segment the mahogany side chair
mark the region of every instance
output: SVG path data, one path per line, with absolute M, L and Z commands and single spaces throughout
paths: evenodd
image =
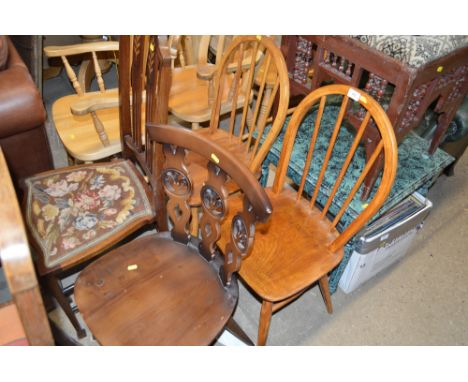
M 122 36 L 120 44 L 119 84 L 121 101 L 120 114 L 120 139 L 124 148 L 122 152 L 123 158 L 113 161 L 67 167 L 38 174 L 26 180 L 25 214 L 32 244 L 36 251 L 36 267 L 45 284 L 66 314 L 76 330 L 79 338 L 87 335 L 78 321 L 62 288 L 61 278 L 92 258 L 103 253 L 140 229 L 156 221 L 158 229 L 167 230 L 164 203 L 164 191 L 153 182 L 147 182 L 144 177 L 150 174 L 159 174 L 162 163 L 162 147 L 154 162 L 146 152 L 144 144 L 145 136 L 143 114 L 147 122 L 167 123 L 167 109 L 170 84 L 170 55 L 167 49 L 159 49 L 158 36 Z M 132 97 L 133 105 L 130 111 L 129 101 Z M 146 100 L 142 101 L 144 89 L 146 93 Z M 141 112 L 146 107 L 146 113 Z
M 344 246 L 380 208 L 392 187 L 397 169 L 397 146 L 391 123 L 383 109 L 372 97 L 358 89 L 343 85 L 330 85 L 315 90 L 302 100 L 292 116 L 285 133 L 282 150 L 272 187 L 266 190 L 275 211 L 267 224 L 258 226 L 253 250 L 250 256 L 243 261 L 239 274 L 246 283 L 262 301 L 257 341 L 257 345 L 265 345 L 272 314 L 293 301 L 318 281 L 328 312 L 333 313 L 328 284 L 328 273 L 342 261 Z M 384 163 L 380 182 L 368 201 L 368 205 L 363 205 L 356 193 L 361 187 L 365 177 L 379 156 L 383 156 Z M 360 144 L 364 131 L 372 124 L 379 130 L 380 140 L 374 153 L 368 162 L 358 160 L 364 158 Z M 363 117 L 361 125 L 354 136 L 344 123 L 350 108 L 359 109 Z M 338 223 L 348 207 L 357 206 L 358 216 L 343 229 Z M 306 115 L 316 119 L 310 124 L 313 130 L 297 134 Z M 299 175 L 295 184 L 287 181 L 288 168 L 291 164 Z M 295 147 L 296 161 L 291 163 L 291 156 Z M 228 227 L 223 228 L 223 237 L 228 237 Z M 334 114 L 328 114 L 329 107 L 334 107 Z M 314 114 L 310 114 L 311 109 L 315 109 Z M 231 205 L 241 204 L 233 201 Z
M 101 345 L 211 345 L 230 320 L 238 300 L 238 287 L 236 273 L 241 265 L 242 259 L 248 255 L 253 245 L 256 221 L 267 221 L 272 211 L 269 199 L 255 176 L 234 155 L 207 138 L 190 130 L 177 127 L 149 124 L 147 128 L 147 152 L 154 153 L 156 145 L 163 144 L 165 160 L 160 178 L 153 175 L 152 182 L 162 183 L 167 196 L 167 214 L 171 224 L 171 231 L 160 232 L 140 237 L 110 252 L 89 265 L 81 273 L 76 283 L 75 294 L 77 305 L 93 335 Z M 191 211 L 189 201 L 195 189 L 188 164 L 190 151 L 206 158 L 209 176 L 200 191 L 203 211 L 200 224 L 202 228 L 198 237 L 191 236 L 189 228 Z M 240 186 L 243 196 L 239 209 L 233 210 L 229 205 L 226 183 L 230 177 Z M 225 223 L 230 226 L 230 238 L 221 253 L 216 243 L 220 237 L 222 224 L 229 212 L 233 214 L 232 220 Z

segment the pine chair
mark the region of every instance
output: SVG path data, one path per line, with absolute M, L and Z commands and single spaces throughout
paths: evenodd
M 345 85 L 332 85 L 320 88 L 309 94 L 299 105 L 292 116 L 286 131 L 280 158 L 272 187 L 267 189 L 274 211 L 268 224 L 258 226 L 254 247 L 250 256 L 244 260 L 239 275 L 262 301 L 257 344 L 265 346 L 272 314 L 297 298 L 311 286 L 318 281 L 328 312 L 333 313 L 328 284 L 328 273 L 342 261 L 344 246 L 381 207 L 391 188 L 397 171 L 397 146 L 392 127 L 385 112 L 375 100 L 365 93 Z M 367 207 L 355 196 L 370 169 L 379 157 L 383 157 L 383 171 L 380 183 L 369 200 Z M 377 127 L 381 137 L 376 150 L 368 162 L 364 164 L 362 147 L 358 147 L 365 130 L 371 124 Z M 346 128 L 344 123 L 350 108 L 360 109 L 363 120 L 354 137 Z M 291 156 L 296 143 L 300 161 L 295 161 L 295 171 L 300 175 L 296 180 L 296 186 L 292 187 L 286 182 Z M 313 107 L 316 114 L 313 131 L 297 135 L 303 119 Z M 357 217 L 343 229 L 338 223 L 349 206 L 360 212 Z M 324 121 L 324 111 L 332 106 L 336 112 L 335 122 Z M 228 237 L 228 227 L 223 228 L 223 237 Z M 338 113 L 337 98 L 342 101 Z M 234 206 L 240 205 L 238 201 L 230 204 Z
M 52 106 L 52 119 L 58 134 L 68 153 L 75 160 L 86 162 L 95 161 L 115 155 L 121 151 L 118 108 L 96 111 L 86 115 L 72 115 L 70 106 L 80 100 L 99 99 L 118 95 L 118 89 L 114 88 L 107 90 L 103 79 L 102 72 L 98 55 L 105 55 L 116 58 L 119 48 L 119 41 L 100 41 L 98 42 L 86 43 L 64 46 L 49 46 L 44 48 L 45 55 L 50 58 L 60 57 L 62 61 L 68 77 L 77 93 L 59 98 Z M 90 81 L 85 75 L 91 71 L 80 70 L 78 77 L 69 62 L 76 55 L 83 55 L 92 61 L 99 92 L 86 92 L 86 84 Z
M 249 169 L 240 163 L 235 156 L 211 141 L 187 129 L 158 125 L 147 125 L 147 149 L 163 143 L 165 159 L 161 176 L 152 178 L 152 182 L 161 182 L 168 198 L 167 213 L 172 224 L 172 231 L 147 235 L 136 239 L 110 252 L 85 268 L 76 282 L 75 295 L 78 307 L 95 338 L 103 345 L 207 345 L 213 342 L 229 321 L 237 304 L 238 290 L 236 274 L 244 257 L 248 255 L 254 241 L 255 221 L 264 221 L 271 215 L 271 205 L 265 192 Z M 201 189 L 202 208 L 201 231 L 200 237 L 190 236 L 189 229 L 191 209 L 188 203 L 195 189 L 187 161 L 189 157 L 188 150 L 206 158 L 209 176 Z M 238 210 L 232 210 L 228 205 L 228 193 L 225 184 L 230 177 L 238 184 L 243 193 L 243 203 Z M 230 209 L 233 213 L 233 220 L 225 223 L 230 226 L 231 238 L 221 254 L 216 245 L 221 233 L 221 225 Z
M 166 229 L 163 191 L 153 182 L 147 183 L 142 175 L 159 174 L 162 157 L 162 151 L 157 156 L 155 162 L 144 149 L 144 115 L 147 122 L 167 123 L 167 108 L 170 85 L 170 56 L 167 50 L 159 49 L 157 36 L 122 36 L 120 46 L 119 86 L 121 103 L 120 114 L 120 130 L 124 159 L 104 163 L 88 164 L 58 169 L 36 175 L 26 180 L 26 217 L 31 239 L 37 253 L 37 268 L 40 276 L 44 277 L 46 285 L 67 315 L 80 338 L 86 334 L 73 312 L 68 299 L 63 293 L 60 277 L 92 258 L 104 252 L 141 228 L 156 220 L 159 229 Z M 142 113 L 144 89 L 146 92 L 146 114 Z M 130 97 L 133 101 L 132 116 L 130 109 Z
M 221 115 L 230 114 L 231 108 L 234 86 L 233 82 L 240 81 L 234 73 L 239 69 L 242 73 L 242 77 L 246 80 L 249 72 L 254 73 L 253 80 L 240 89 L 237 99 L 236 109 L 243 109 L 245 93 L 256 87 L 263 88 L 258 96 L 260 108 L 258 113 L 254 118 L 258 122 L 266 119 L 270 99 L 277 77 L 287 77 L 287 71 L 283 72 L 282 64 L 278 57 L 282 56 L 280 51 L 269 37 L 258 37 L 261 41 L 260 45 L 254 49 L 252 43 L 245 43 L 255 37 L 213 36 L 207 35 L 200 38 L 197 61 L 196 65 L 189 65 L 175 68 L 173 72 L 173 84 L 169 104 L 171 114 L 183 121 L 191 123 L 193 130 L 199 129 L 201 123 L 208 122 L 212 116 L 212 110 L 217 92 L 215 88 L 215 79 L 217 71 L 223 61 L 225 53 L 231 52 L 224 69 L 229 75 L 222 74 L 225 90 L 220 111 Z M 208 62 L 210 44 L 216 47 L 216 56 L 214 65 Z M 267 50 L 272 56 L 269 66 L 269 73 L 267 77 L 263 78 L 263 71 L 268 60 L 265 56 Z M 240 41 L 244 42 L 244 49 L 241 54 Z M 182 38 L 173 38 L 174 44 L 178 43 Z M 237 62 L 242 55 L 242 64 L 238 67 Z M 253 116 L 249 115 L 247 121 L 250 125 Z M 253 100 L 253 94 L 249 94 L 249 103 Z M 234 43 L 237 48 L 231 49 Z M 276 51 L 273 56 L 271 51 Z M 226 90 L 233 88 L 231 92 Z M 269 44 L 265 44 L 268 39 Z

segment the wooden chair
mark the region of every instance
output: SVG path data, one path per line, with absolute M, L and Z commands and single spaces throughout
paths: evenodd
M 159 229 L 166 229 L 163 202 L 164 192 L 153 183 L 148 184 L 142 174 L 159 174 L 159 168 L 144 155 L 144 115 L 147 122 L 167 123 L 167 106 L 170 83 L 170 56 L 167 50 L 159 49 L 157 36 L 122 36 L 120 46 L 119 84 L 121 104 L 128 106 L 120 108 L 120 130 L 124 159 L 108 162 L 75 166 L 41 173 L 26 180 L 27 191 L 26 216 L 32 242 L 37 251 L 37 268 L 52 293 L 76 329 L 79 337 L 85 336 L 85 332 L 78 322 L 62 289 L 59 277 L 110 248 L 139 229 L 156 219 Z M 133 115 L 130 114 L 129 103 L 130 95 L 133 101 Z M 144 89 L 146 93 L 146 102 L 142 101 Z M 147 113 L 142 113 L 144 107 Z
M 254 247 L 250 256 L 244 260 L 240 272 L 243 281 L 262 299 L 262 304 L 257 341 L 258 345 L 265 345 L 272 314 L 297 298 L 311 286 L 318 281 L 328 312 L 333 312 L 328 285 L 328 274 L 342 259 L 344 246 L 380 208 L 392 187 L 397 167 L 397 146 L 392 127 L 384 111 L 373 98 L 359 90 L 345 85 L 332 85 L 320 88 L 309 94 L 299 105 L 292 116 L 285 134 L 282 151 L 272 187 L 266 190 L 271 200 L 274 212 L 268 224 L 258 226 Z M 358 196 L 357 202 L 362 211 L 346 228 L 338 230 L 340 219 L 354 198 L 367 173 L 380 155 L 384 156 L 383 174 L 379 185 L 369 200 L 369 204 L 362 206 Z M 371 124 L 377 128 L 381 138 L 373 155 L 363 168 L 359 168 L 356 151 L 365 131 Z M 349 131 L 349 149 L 345 150 L 341 147 L 339 157 L 335 147 L 342 146 L 342 135 L 347 131 L 344 124 L 350 107 L 363 111 L 363 121 L 354 138 Z M 299 145 L 298 153 L 303 158 L 302 179 L 294 188 L 285 183 L 293 148 L 295 143 Z M 296 135 L 305 116 L 314 106 L 316 111 L 315 126 L 310 136 L 296 141 Z M 342 100 L 335 121 L 324 122 L 322 117 L 328 101 L 336 105 L 336 97 Z M 228 237 L 228 227 L 223 227 L 223 237 Z M 234 202 L 230 205 L 237 206 L 240 202 Z M 309 196 L 304 196 L 304 189 Z M 350 173 L 353 180 L 349 182 Z
M 106 90 L 102 74 L 101 65 L 98 55 L 110 55 L 115 57 L 119 49 L 119 41 L 100 41 L 66 46 L 49 46 L 44 48 L 44 52 L 48 58 L 61 57 L 67 75 L 77 94 L 62 97 L 55 101 L 52 107 L 52 119 L 59 136 L 70 156 L 76 160 L 87 162 L 99 160 L 115 155 L 121 151 L 121 146 L 119 128 L 118 108 L 96 111 L 86 115 L 73 115 L 69 107 L 78 100 L 99 99 L 112 96 L 117 97 L 117 88 Z M 69 62 L 70 56 L 84 55 L 88 57 L 94 67 L 94 71 L 80 69 L 78 77 Z M 94 72 L 100 90 L 96 92 L 86 92 L 90 72 Z
M 1 181 L 0 188 L 0 218 L 2 225 L 0 239 L 0 260 L 5 274 L 12 300 L 0 305 L 0 345 L 50 345 L 54 344 L 47 316 L 38 285 L 21 213 L 12 182 L 3 153 L 0 147 L 0 177 Z
M 238 292 L 236 274 L 243 258 L 249 254 L 254 240 L 255 224 L 257 220 L 265 221 L 271 214 L 271 205 L 265 192 L 251 172 L 230 153 L 208 139 L 189 130 L 163 125 L 147 125 L 147 152 L 153 152 L 156 144 L 163 144 L 165 157 L 161 177 L 152 176 L 152 182 L 161 182 L 168 198 L 167 213 L 172 224 L 172 231 L 143 236 L 110 252 L 85 268 L 77 280 L 75 294 L 78 307 L 95 338 L 103 345 L 207 345 L 213 343 L 230 319 L 237 304 Z M 191 236 L 189 232 L 190 212 L 189 200 L 195 189 L 187 163 L 189 150 L 207 159 L 209 175 L 201 190 L 203 213 L 200 238 Z M 232 178 L 240 187 L 243 192 L 243 205 L 233 213 L 231 224 L 231 238 L 221 254 L 216 245 L 221 233 L 221 224 L 230 210 L 226 185 L 228 178 Z
M 213 36 L 207 35 L 200 38 L 197 63 L 173 69 L 173 85 L 170 98 L 169 106 L 171 114 L 180 120 L 191 123 L 192 129 L 197 130 L 201 124 L 210 120 L 216 92 L 215 87 L 215 74 L 225 54 L 233 42 L 233 36 Z M 269 65 L 269 75 L 263 79 L 263 69 L 267 60 L 263 58 L 265 46 L 263 42 L 252 56 L 253 49 L 245 46 L 242 55 L 242 72 L 246 79 L 249 71 L 254 72 L 253 81 L 247 87 L 264 87 L 260 95 L 260 103 L 261 107 L 256 117 L 260 120 L 266 119 L 269 101 L 278 74 L 283 68 L 275 57 Z M 237 77 L 233 74 L 237 69 L 235 62 L 240 51 L 239 46 L 229 60 L 229 76 L 225 76 L 226 88 L 230 87 L 232 82 Z M 230 104 L 233 93 L 225 93 L 221 113 L 222 115 L 230 113 Z M 209 63 L 210 45 L 216 46 L 216 56 L 214 64 Z M 248 88 L 244 88 L 239 95 L 237 109 L 242 108 L 243 92 Z M 179 43 L 182 38 L 172 39 L 174 46 Z M 279 50 L 277 47 L 273 48 L 274 44 L 269 44 L 268 50 Z M 185 62 L 184 56 L 179 54 L 179 62 Z M 270 40 L 268 37 L 262 36 L 263 41 Z M 255 64 L 249 65 L 253 57 Z M 252 115 L 246 122 L 251 123 Z M 184 52 L 180 48 L 178 52 Z

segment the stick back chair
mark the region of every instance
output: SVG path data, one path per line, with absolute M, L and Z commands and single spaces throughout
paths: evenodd
M 282 55 L 279 49 L 270 38 L 261 36 L 244 36 L 235 38 L 224 53 L 220 63 L 217 67 L 214 81 L 213 102 L 211 112 L 210 126 L 205 129 L 196 130 L 196 132 L 216 142 L 232 153 L 254 173 L 258 173 L 262 163 L 283 125 L 288 110 L 289 84 L 285 63 Z M 261 107 L 265 104 L 266 84 L 269 80 L 274 84 L 264 111 L 265 116 L 269 116 L 276 98 L 278 103 L 277 111 L 271 120 L 271 126 L 267 127 L 268 118 L 261 118 Z M 264 73 L 254 102 L 255 81 L 258 71 L 262 66 Z M 201 164 L 200 171 L 193 173 L 196 178 L 206 179 L 206 172 Z M 199 205 L 199 200 L 195 195 L 195 199 L 191 201 L 191 205 Z M 258 57 L 262 51 L 261 59 L 252 61 L 251 57 Z M 222 120 L 222 115 L 227 115 L 227 119 Z M 235 187 L 230 187 L 230 191 L 235 191 Z
M 272 187 L 267 189 L 274 211 L 269 223 L 258 227 L 255 244 L 251 255 L 243 262 L 240 274 L 242 278 L 262 301 L 257 343 L 263 346 L 266 342 L 272 314 L 297 298 L 311 286 L 318 281 L 328 312 L 332 314 L 332 305 L 328 285 L 328 274 L 342 259 L 344 246 L 380 208 L 391 189 L 397 171 L 397 146 L 392 127 L 385 112 L 375 100 L 365 93 L 346 85 L 333 85 L 320 88 L 309 94 L 299 105 L 292 116 L 285 133 L 282 151 Z M 379 155 L 383 155 L 384 163 L 381 180 L 367 205 L 362 206 L 356 194 Z M 366 129 L 372 121 L 377 128 L 381 138 L 376 150 L 368 162 L 364 164 L 362 149 L 359 144 Z M 344 123 L 350 106 L 361 109 L 364 114 L 363 122 L 354 137 L 346 128 Z M 292 154 L 296 144 L 302 161 L 295 170 L 302 176 L 291 185 L 286 182 Z M 356 201 L 361 207 L 358 216 L 343 229 L 338 223 L 348 207 Z M 316 114 L 313 130 L 299 136 L 298 131 L 304 118 L 313 107 Z M 337 98 L 341 101 L 341 107 L 335 107 L 332 121 L 323 117 L 331 102 L 336 106 Z
M 170 84 L 170 56 L 167 50 L 159 49 L 157 36 L 122 36 L 120 47 L 120 96 L 121 100 L 120 117 L 120 128 L 124 159 L 108 162 L 80 165 L 53 170 L 36 175 L 26 180 L 25 214 L 31 239 L 37 254 L 36 266 L 46 285 L 76 329 L 79 338 L 87 335 L 77 319 L 63 290 L 60 278 L 76 270 L 78 266 L 103 253 L 149 223 L 165 221 L 162 189 L 157 188 L 154 182 L 149 183 L 143 178 L 159 171 L 158 164 L 162 164 L 162 157 L 153 162 L 150 153 L 145 151 L 144 141 L 145 133 L 142 129 L 146 122 L 167 123 L 167 107 Z M 158 224 L 159 229 L 167 228 Z M 133 108 L 128 104 L 133 100 Z M 147 92 L 144 100 L 143 90 Z M 141 112 L 146 106 L 146 113 Z
M 238 297 L 238 288 L 236 274 L 243 258 L 248 255 L 253 245 L 256 220 L 264 221 L 271 215 L 271 205 L 265 192 L 251 172 L 230 153 L 215 143 L 187 129 L 158 125 L 147 125 L 147 151 L 154 151 L 156 145 L 163 144 L 165 159 L 161 176 L 153 178 L 153 182 L 161 182 L 168 197 L 167 212 L 172 228 L 170 232 L 160 232 L 138 238 L 110 252 L 85 268 L 77 280 L 75 293 L 77 304 L 84 319 L 96 339 L 103 345 L 207 345 L 213 343 L 232 316 Z M 189 200 L 195 189 L 187 161 L 189 157 L 188 152 L 195 152 L 207 159 L 209 176 L 201 189 L 202 210 L 201 232 L 198 238 L 189 234 L 190 211 Z M 229 212 L 226 183 L 229 178 L 233 178 L 243 192 L 243 202 L 239 209 L 233 212 L 232 222 L 226 222 L 230 227 L 230 238 L 222 253 L 216 245 L 221 233 L 221 225 Z

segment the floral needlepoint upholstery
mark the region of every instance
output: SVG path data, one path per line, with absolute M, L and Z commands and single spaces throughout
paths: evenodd
M 419 36 L 415 35 L 353 35 L 352 37 L 357 39 L 373 48 L 378 50 L 391 57 L 406 64 L 411 67 L 416 68 L 420 67 L 427 63 L 435 60 L 457 49 L 468 45 L 468 36 L 462 35 L 423 35 Z
M 78 254 L 115 234 L 138 220 L 147 220 L 154 215 L 146 193 L 137 176 L 135 168 L 126 161 L 117 161 L 111 163 L 86 165 L 40 174 L 26 180 L 28 192 L 27 201 L 27 217 L 29 226 L 37 243 L 42 249 L 46 267 L 53 267 L 65 260 Z

